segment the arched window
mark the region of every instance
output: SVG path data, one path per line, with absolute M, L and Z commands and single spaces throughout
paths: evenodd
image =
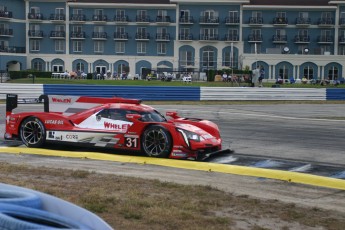
M 85 68 L 84 63 L 78 62 L 76 65 L 76 67 L 77 71 L 81 71 L 85 72 Z
M 329 80 L 334 80 L 338 79 L 338 68 L 334 66 L 331 66 L 333 67 L 329 68 L 328 72 L 328 76 Z
M 286 65 L 282 65 L 279 69 L 279 76 L 283 79 L 289 79 L 289 71 Z
M 309 80 L 313 79 L 314 73 L 313 68 L 310 66 L 306 66 L 303 70 L 303 77 L 305 77 Z
M 205 48 L 202 53 L 202 67 L 207 70 L 210 69 L 214 69 L 215 67 L 216 60 L 215 59 L 215 54 L 212 48 L 208 47 L 209 48 Z
M 32 64 L 32 68 L 35 70 L 39 71 L 43 71 L 44 70 L 43 66 L 43 62 L 40 60 L 34 60 Z

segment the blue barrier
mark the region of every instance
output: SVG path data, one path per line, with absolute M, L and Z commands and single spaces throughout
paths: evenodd
M 326 89 L 326 100 L 345 100 L 345 89 Z
M 139 86 L 115 86 L 93 85 L 62 85 L 51 84 L 49 85 L 44 85 L 43 90 L 44 94 L 53 95 L 89 96 L 102 97 L 121 97 L 137 99 L 145 100 L 174 101 L 200 101 L 200 87 L 181 87 L 165 86 L 161 87 L 159 86 L 155 87 Z
M 188 86 L 184 87 L 166 86 L 117 86 L 95 85 L 78 85 L 50 84 L 46 85 L 38 84 L 10 84 L 4 83 L 0 85 L 0 99 L 5 99 L 7 93 L 17 93 L 20 98 L 31 98 L 38 97 L 42 94 L 57 95 L 85 96 L 104 97 L 114 97 L 114 96 L 152 101 L 179 101 L 236 100 L 301 100 L 305 101 L 318 100 L 345 100 L 345 89 L 341 88 L 270 88 L 232 87 L 194 87 Z

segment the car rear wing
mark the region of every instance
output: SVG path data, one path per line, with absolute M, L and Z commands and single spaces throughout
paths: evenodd
M 6 99 L 6 114 L 12 113 L 13 109 L 17 108 L 17 104 L 33 104 L 44 103 L 44 112 L 54 112 L 61 113 L 65 115 L 71 115 L 103 104 L 114 103 L 141 104 L 141 100 L 135 99 L 128 99 L 119 97 L 105 98 L 98 97 L 76 96 L 49 95 L 42 95 L 38 98 L 30 98 L 18 99 L 18 94 L 7 94 Z
M 47 95 L 42 95 L 38 98 L 28 98 L 18 99 L 18 95 L 16 94 L 7 94 L 6 97 L 6 112 L 12 113 L 13 109 L 17 108 L 18 104 L 33 104 L 44 103 L 45 110 L 48 109 L 49 111 L 48 99 Z

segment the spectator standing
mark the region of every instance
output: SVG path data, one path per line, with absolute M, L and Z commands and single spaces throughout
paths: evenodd
M 255 87 L 256 86 L 260 75 L 260 70 L 258 65 L 256 68 L 256 70 L 255 68 L 252 72 L 252 87 Z
M 265 75 L 265 71 L 264 68 L 261 68 L 260 72 L 260 76 L 258 80 L 259 80 L 259 87 L 263 87 L 263 84 L 262 83 Z

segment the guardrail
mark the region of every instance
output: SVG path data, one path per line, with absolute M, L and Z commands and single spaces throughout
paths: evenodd
M 5 99 L 7 93 L 15 93 L 19 95 L 19 98 L 33 98 L 38 97 L 42 94 L 57 95 L 71 95 L 82 96 L 107 97 L 120 97 L 140 99 L 146 101 L 152 100 L 157 101 L 210 101 L 253 100 L 302 100 L 306 101 L 319 100 L 345 100 L 345 89 L 340 89 L 334 88 L 330 89 L 326 88 L 266 88 L 238 87 L 191 87 L 155 86 L 150 87 L 144 86 L 121 86 L 77 85 L 49 84 L 45 85 L 39 84 L 14 84 L 2 83 L 0 86 L 0 99 Z

